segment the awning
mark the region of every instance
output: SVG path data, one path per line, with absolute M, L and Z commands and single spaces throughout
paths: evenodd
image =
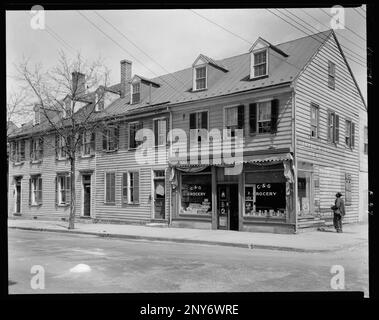
M 292 155 L 289 153 L 280 153 L 276 154 L 258 155 L 254 155 L 244 156 L 243 159 L 243 163 L 263 164 L 272 163 L 277 163 L 282 162 L 286 160 L 292 160 Z
M 288 151 L 283 153 L 269 154 L 258 154 L 244 155 L 243 158 L 239 157 L 235 158 L 227 158 L 229 159 L 222 158 L 220 163 L 220 158 L 216 159 L 219 161 L 214 162 L 212 156 L 207 163 L 202 163 L 199 158 L 197 162 L 195 161 L 190 161 L 190 159 L 176 159 L 176 161 L 169 160 L 169 165 L 175 167 L 181 168 L 190 167 L 217 166 L 222 167 L 232 167 L 236 164 L 246 163 L 250 163 L 260 165 L 276 164 L 288 160 L 292 160 L 292 155 Z

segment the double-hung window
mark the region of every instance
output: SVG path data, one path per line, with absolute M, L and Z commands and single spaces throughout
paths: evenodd
M 20 162 L 25 161 L 25 141 L 24 139 L 20 139 L 22 140 L 14 141 L 11 145 L 12 151 L 12 160 L 15 162 Z
M 69 173 L 61 173 L 63 174 L 58 174 L 56 178 L 56 201 L 58 205 L 70 205 L 71 201 L 71 184 L 70 177 Z
M 239 105 L 241 106 L 237 106 L 229 107 L 225 108 L 225 128 L 230 130 L 230 134 L 233 138 L 235 135 L 235 130 L 238 129 L 243 129 L 244 125 L 244 105 Z
M 68 157 L 69 147 L 71 143 L 71 137 L 69 136 L 65 137 L 58 134 L 56 134 L 56 139 L 55 137 L 56 145 L 56 158 L 59 159 L 65 159 Z
M 190 140 L 190 146 L 192 145 L 196 145 L 197 143 L 201 142 L 201 138 L 200 129 L 204 129 L 208 130 L 208 113 L 207 111 L 203 111 L 201 112 L 197 112 L 191 113 L 189 118 Z
M 140 102 L 140 92 L 141 86 L 140 82 L 137 82 L 132 84 L 132 104 L 136 104 Z
M 346 146 L 350 148 L 354 148 L 355 140 L 355 125 L 352 121 L 348 120 L 346 120 L 345 123 L 345 140 Z
M 276 133 L 277 131 L 278 120 L 279 110 L 279 99 L 272 99 L 274 100 L 260 101 L 262 102 L 253 103 L 249 104 L 249 118 L 250 134 Z
M 207 85 L 207 70 L 206 66 L 203 66 L 195 68 L 195 90 L 199 90 L 206 89 Z
M 329 88 L 334 89 L 335 89 L 335 64 L 333 62 L 329 61 L 328 62 L 328 84 Z
M 139 172 L 137 171 L 131 171 L 129 172 L 123 173 L 122 188 L 122 203 L 127 204 L 138 204 L 139 202 Z
M 133 123 L 129 123 L 129 149 L 134 149 L 136 148 L 144 142 L 136 139 L 137 133 L 139 130 L 143 128 L 143 123 L 141 122 L 131 122 Z
M 41 138 L 32 138 L 30 144 L 30 157 L 31 161 L 37 161 L 42 160 L 43 156 L 43 138 L 39 137 Z
M 159 146 L 166 145 L 167 137 L 167 120 L 166 118 L 164 119 L 155 119 L 154 122 L 154 130 L 155 146 Z
M 80 141 L 81 151 L 81 155 L 84 156 L 92 155 L 94 153 L 95 149 L 95 133 L 93 132 L 83 132 L 81 135 Z
M 31 177 L 29 181 L 29 204 L 33 206 L 42 204 L 42 179 L 40 175 L 31 176 Z
M 339 141 L 339 116 L 334 112 L 329 110 L 328 113 L 328 141 L 332 143 L 338 143 Z
M 267 75 L 267 48 L 266 50 L 260 51 L 253 54 L 254 56 L 254 77 L 258 77 Z
M 115 172 L 106 172 L 105 175 L 105 203 L 111 204 L 115 204 Z
M 311 128 L 311 137 L 314 138 L 318 138 L 319 136 L 319 108 L 317 104 L 311 103 L 310 110 Z
M 106 151 L 114 151 L 118 149 L 119 129 L 117 125 L 110 125 L 105 129 L 103 133 L 103 150 Z

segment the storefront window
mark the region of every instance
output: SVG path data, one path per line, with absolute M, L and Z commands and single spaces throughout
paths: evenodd
M 250 184 L 245 186 L 245 216 L 261 217 L 280 218 L 285 218 L 286 206 L 286 190 L 285 183 L 261 183 L 259 184 Z
M 310 177 L 299 177 L 298 180 L 298 203 L 299 215 L 303 216 L 305 215 L 309 215 L 310 213 Z
M 183 214 L 210 215 L 212 210 L 212 206 L 211 202 L 212 196 L 211 175 L 207 174 L 191 175 L 187 174 L 182 176 L 181 191 L 181 204 L 180 213 Z

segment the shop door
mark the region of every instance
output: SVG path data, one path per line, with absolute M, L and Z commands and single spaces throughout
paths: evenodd
M 165 174 L 164 170 L 156 170 L 158 171 L 154 171 L 154 219 L 165 219 Z
M 15 181 L 16 203 L 16 213 L 20 213 L 21 211 L 21 179 L 19 178 L 18 177 Z
M 91 215 L 91 211 L 90 213 L 91 208 L 91 204 L 90 206 L 91 200 L 91 179 L 90 175 L 83 175 L 83 194 L 84 192 L 83 201 L 83 216 L 90 217 Z
M 217 215 L 218 222 L 218 229 L 233 230 L 239 230 L 239 226 L 238 201 L 238 184 L 230 184 L 228 185 L 218 185 L 218 217 Z

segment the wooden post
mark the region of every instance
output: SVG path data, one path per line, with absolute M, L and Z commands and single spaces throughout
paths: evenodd
M 217 190 L 216 171 L 216 167 L 212 166 L 211 165 L 212 184 L 212 229 L 217 229 Z

